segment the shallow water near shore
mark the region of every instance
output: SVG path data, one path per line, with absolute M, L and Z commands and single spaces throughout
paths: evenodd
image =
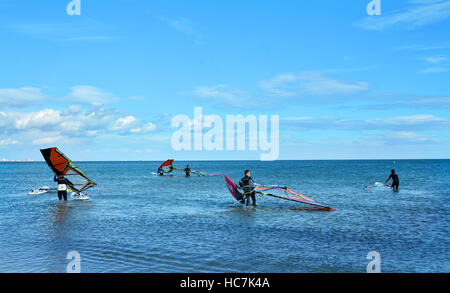
M 389 176 L 393 161 L 375 161 L 299 161 L 259 162 L 255 161 L 189 162 L 192 169 L 214 174 L 226 174 L 236 182 L 241 178 L 244 169 L 251 169 L 253 177 L 257 183 L 285 185 L 319 202 L 337 208 L 332 212 L 306 211 L 298 208 L 299 204 L 269 197 L 257 198 L 257 208 L 236 205 L 226 187 L 223 177 L 159 177 L 152 174 L 162 162 L 76 162 L 99 185 L 88 191 L 92 201 L 77 201 L 59 202 L 55 194 L 28 196 L 27 191 L 46 185 L 53 187 L 53 175 L 45 163 L 0 163 L 0 272 L 65 272 L 69 262 L 66 258 L 68 251 L 80 252 L 82 272 L 364 272 L 369 261 L 365 258 L 370 251 L 380 252 L 382 272 L 450 272 L 449 231 L 450 160 L 399 160 L 395 166 L 400 177 L 400 193 L 394 193 L 386 187 L 375 187 L 373 183 L 383 181 Z M 182 168 L 187 162 L 176 162 Z

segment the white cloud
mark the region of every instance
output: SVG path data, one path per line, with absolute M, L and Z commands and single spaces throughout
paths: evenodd
M 194 28 L 193 22 L 185 18 L 172 19 L 166 18 L 162 18 L 162 21 L 168 24 L 173 28 L 178 31 L 189 35 L 193 35 L 196 32 Z
M 139 121 L 133 116 L 127 116 L 125 117 L 121 117 L 119 118 L 111 125 L 110 130 L 115 131 L 121 131 L 129 129 L 137 123 Z
M 110 94 L 105 92 L 98 88 L 92 86 L 82 85 L 78 85 L 80 86 L 75 86 L 71 88 L 71 93 L 66 99 L 71 103 L 77 103 L 90 105 L 99 106 L 112 103 L 117 101 L 118 99 Z
M 109 32 L 113 33 L 114 29 L 110 24 L 89 18 L 80 18 L 75 24 L 71 22 L 27 22 L 21 21 L 17 23 L 11 23 L 8 27 L 20 33 L 38 38 L 42 38 L 54 41 L 103 41 L 113 39 L 108 33 Z
M 392 139 L 396 139 L 401 140 L 405 142 L 416 143 L 420 143 L 437 142 L 438 140 L 436 138 L 420 134 L 413 132 L 394 132 L 389 134 L 389 135 Z
M 155 142 L 170 142 L 171 138 L 171 136 L 150 136 L 146 138 L 148 139 L 147 140 Z
M 410 131 L 391 131 L 393 132 L 386 131 L 385 133 L 376 135 L 367 135 L 362 137 L 361 143 L 367 144 L 371 144 L 375 146 L 380 146 L 384 145 L 395 146 L 393 145 L 402 146 L 419 145 L 439 143 L 441 141 L 433 135 L 427 135 L 414 132 Z
M 307 117 L 292 117 L 281 119 L 284 123 L 284 127 L 293 129 L 306 130 L 326 129 L 335 130 L 357 131 L 372 130 L 397 131 L 407 132 L 423 130 L 427 130 L 446 129 L 450 127 L 450 120 L 432 115 L 414 115 L 410 116 L 403 116 L 380 119 L 355 120 L 332 117 L 321 117 L 317 118 Z
M 426 98 L 414 99 L 405 103 L 405 105 L 409 106 L 420 107 L 428 107 L 436 109 L 437 108 L 450 108 L 450 97 L 434 97 L 430 98 Z
M 135 150 L 136 153 L 148 153 L 155 152 L 151 149 L 145 149 L 141 150 Z
M 416 45 L 418 44 L 412 45 L 407 45 L 399 47 L 393 48 L 392 51 L 425 51 L 440 50 L 449 49 L 450 47 L 450 43 L 441 43 L 443 44 L 435 45 Z
M 431 56 L 428 56 L 420 58 L 432 67 L 427 68 L 420 71 L 418 72 L 424 74 L 437 73 L 446 72 L 450 70 L 448 67 L 448 62 L 450 59 L 448 56 L 442 55 L 435 55 Z
M 439 64 L 444 63 L 449 60 L 449 57 L 440 55 L 435 55 L 437 56 L 431 56 L 423 57 L 423 60 L 429 63 L 434 64 Z
M 14 88 L 4 89 L 0 89 L 0 107 L 26 107 L 43 100 L 48 97 L 42 93 L 40 89 L 31 87 L 22 87 L 24 88 L 12 89 Z
M 327 76 L 319 72 L 303 72 L 296 74 L 284 74 L 278 75 L 273 78 L 264 81 L 260 83 L 260 87 L 264 90 L 267 95 L 281 97 L 289 97 L 309 95 L 310 96 L 327 96 L 350 95 L 366 91 L 371 87 L 368 82 L 352 82 L 335 79 Z
M 0 112 L 0 130 L 2 134 L 9 135 L 22 135 L 27 136 L 29 140 L 36 144 L 42 144 L 49 141 L 50 138 L 59 140 L 63 137 L 69 137 L 71 139 L 92 137 L 111 134 L 122 135 L 138 135 L 147 134 L 156 130 L 156 125 L 150 122 L 145 122 L 131 115 L 124 116 L 117 112 L 100 108 L 85 110 L 79 110 L 70 108 L 62 111 L 53 109 L 45 109 L 40 111 L 27 113 L 11 113 Z
M 37 103 L 52 99 L 52 100 L 56 100 L 56 98 L 52 98 L 42 92 L 41 89 L 32 87 L 25 87 L 21 88 L 10 88 L 0 89 L 0 107 L 11 108 L 18 108 L 31 106 Z M 75 104 L 80 104 L 98 106 L 109 104 L 118 101 L 118 98 L 113 95 L 93 86 L 81 85 L 71 87 L 71 91 L 69 95 L 59 100 L 61 102 Z M 75 105 L 68 109 L 68 111 L 76 111 L 80 109 L 80 107 Z
M 250 95 L 246 92 L 242 90 L 228 87 L 229 86 L 222 84 L 212 86 L 199 86 L 194 89 L 190 94 L 195 97 L 211 101 L 218 101 L 223 104 L 229 105 L 235 107 L 241 107 L 245 104 L 251 99 Z
M 450 71 L 450 69 L 449 68 L 441 67 L 431 67 L 419 71 L 419 73 L 423 74 L 427 74 L 438 73 L 446 72 Z
M 14 115 L 15 119 L 14 120 L 14 125 L 17 130 L 27 129 L 32 128 L 41 128 L 49 126 L 57 125 L 61 123 L 61 115 L 60 111 L 55 110 L 51 109 L 45 109 L 38 112 L 19 114 Z
M 33 143 L 35 145 L 47 145 L 52 144 L 56 142 L 61 141 L 65 139 L 63 136 L 59 135 L 58 136 L 48 137 L 41 138 L 33 140 L 32 144 Z
M 413 115 L 411 116 L 405 116 L 395 117 L 384 119 L 373 119 L 365 121 L 368 127 L 386 127 L 387 129 L 392 128 L 400 129 L 405 128 L 414 128 L 418 129 L 429 128 L 439 128 L 446 127 L 450 126 L 448 119 L 442 118 L 432 115 Z
M 196 29 L 196 24 L 192 21 L 188 19 L 182 17 L 176 18 L 161 17 L 160 20 L 161 21 L 166 24 L 173 28 L 175 30 L 188 36 L 192 38 L 197 42 L 201 42 L 202 38 L 203 38 L 201 34 L 197 28 Z
M 367 110 L 379 110 L 399 108 L 402 109 L 409 108 L 420 109 L 418 108 L 425 109 L 450 109 L 450 97 L 446 96 L 440 97 L 428 97 L 412 98 L 404 100 L 400 98 L 394 98 L 390 100 L 400 100 L 396 103 L 384 103 L 364 106 L 362 109 Z
M 69 113 L 71 114 L 75 114 L 81 112 L 82 109 L 81 106 L 77 105 L 71 105 L 73 106 L 69 106 L 64 112 L 64 113 L 69 114 Z
M 275 97 L 281 99 L 311 97 L 316 99 L 308 99 L 308 102 L 328 102 L 332 100 L 341 99 L 366 91 L 370 89 L 370 84 L 366 82 L 357 82 L 345 81 L 329 77 L 320 72 L 303 72 L 295 74 L 281 74 L 259 83 L 260 88 L 263 90 L 263 94 L 257 98 L 246 91 L 239 89 L 230 87 L 224 84 L 220 84 L 213 86 L 201 86 L 195 87 L 193 91 L 189 93 L 191 96 L 237 108 L 247 108 L 251 104 L 253 108 L 272 107 L 280 101 L 272 99 Z
M 136 128 L 130 129 L 130 132 L 134 134 L 144 134 L 156 131 L 157 128 L 156 125 L 151 122 L 150 122 L 139 128 Z
M 399 26 L 413 28 L 436 23 L 445 20 L 450 17 L 450 1 L 446 0 L 435 0 L 433 1 L 411 1 L 405 5 L 407 8 L 402 11 L 395 12 L 390 14 L 385 13 L 378 17 L 367 17 L 362 21 L 359 24 L 362 28 L 370 30 L 382 30 L 394 26 Z
M 400 123 L 415 123 L 420 122 L 418 123 L 427 122 L 437 122 L 448 121 L 447 119 L 434 116 L 435 115 L 412 115 L 410 116 L 403 116 L 385 119 L 381 119 L 367 120 L 370 121 L 377 121 L 391 123 L 391 122 Z
M 93 137 L 91 136 L 96 136 L 99 132 L 98 130 L 90 130 L 86 131 L 86 136 Z
M 88 36 L 70 37 L 58 39 L 61 41 L 69 42 L 82 41 L 100 41 L 111 40 L 114 38 L 110 36 L 95 35 L 97 36 Z
M 14 139 L 8 138 L 9 139 L 0 140 L 0 147 L 5 146 L 16 145 L 21 143 L 19 141 Z

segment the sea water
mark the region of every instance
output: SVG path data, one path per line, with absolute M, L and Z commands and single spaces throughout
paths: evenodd
M 291 161 L 263 162 L 251 161 L 177 162 L 179 168 L 189 163 L 192 169 L 214 174 L 226 174 L 237 183 L 246 169 L 251 169 L 253 177 L 257 183 L 285 185 L 319 202 L 337 208 L 332 212 L 310 211 L 299 208 L 297 203 L 269 197 L 257 198 L 257 207 L 244 207 L 235 203 L 227 188 L 223 177 L 162 177 L 153 175 L 161 162 L 76 162 L 99 185 L 89 190 L 90 201 L 59 201 L 54 193 L 32 196 L 26 195 L 30 190 L 46 185 L 54 188 L 53 175 L 45 163 L 0 163 L 0 272 L 65 272 L 68 264 L 67 254 L 72 251 L 80 253 L 81 272 L 366 272 L 369 251 L 379 252 L 382 272 L 450 272 L 449 210 L 450 160 L 403 160 L 395 164 L 391 161 Z M 400 178 L 400 192 L 396 193 L 386 187 L 378 187 L 373 183 L 386 181 L 392 167 L 396 168 Z

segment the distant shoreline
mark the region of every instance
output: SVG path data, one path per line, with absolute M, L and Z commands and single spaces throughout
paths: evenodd
M 35 162 L 34 160 L 28 159 L 23 159 L 17 160 L 7 159 L 3 158 L 5 159 L 0 159 L 0 162 L 26 162 L 24 163 L 29 162 Z

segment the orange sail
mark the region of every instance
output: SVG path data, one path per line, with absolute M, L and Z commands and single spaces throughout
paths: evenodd
M 55 146 L 54 148 L 42 149 L 41 152 L 45 160 L 56 176 L 63 176 L 73 183 L 71 187 L 74 191 L 81 192 L 96 185 L 97 184 L 93 181 L 80 169 L 67 157 L 57 148 Z
M 173 160 L 168 160 L 163 163 L 160 167 L 160 168 L 169 167 L 167 166 L 171 167 L 173 166 L 173 164 L 174 160 L 172 159 Z

